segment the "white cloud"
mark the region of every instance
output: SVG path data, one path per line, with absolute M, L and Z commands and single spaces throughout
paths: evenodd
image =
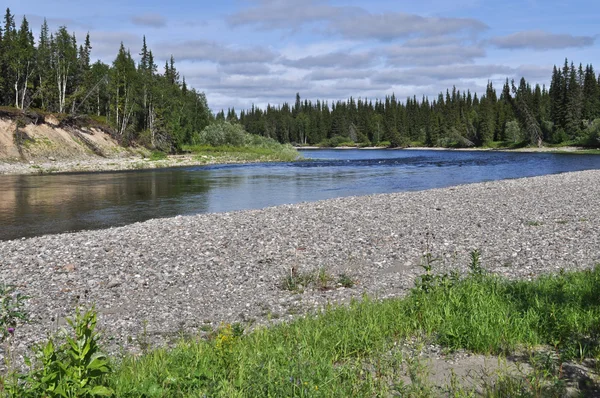
M 504 36 L 498 36 L 490 39 L 490 42 L 497 47 L 505 49 L 531 49 L 540 51 L 545 50 L 588 47 L 594 44 L 596 38 L 591 36 L 576 36 L 569 34 L 555 34 L 540 30 L 531 30 L 529 31 L 523 31 Z

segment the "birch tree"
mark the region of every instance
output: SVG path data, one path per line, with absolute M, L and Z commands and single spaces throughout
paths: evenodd
M 132 116 L 135 110 L 136 102 L 135 89 L 136 91 L 136 70 L 135 63 L 132 58 L 130 52 L 125 50 L 122 42 L 120 48 L 112 67 L 111 80 L 111 99 L 114 118 L 113 123 L 121 140 L 122 140 L 127 129 L 132 121 Z
M 15 47 L 15 52 L 11 61 L 11 65 L 13 70 L 15 97 L 15 106 L 20 109 L 24 109 L 27 91 L 31 84 L 31 78 L 35 70 L 35 49 L 33 35 L 29 28 L 28 20 L 24 17 L 16 38 Z
M 57 32 L 51 44 L 52 53 L 51 62 L 51 66 L 55 73 L 58 92 L 58 113 L 65 113 L 65 106 L 66 102 L 68 85 L 70 84 L 75 72 L 77 65 L 77 48 L 75 38 L 69 34 L 65 26 L 61 26 Z

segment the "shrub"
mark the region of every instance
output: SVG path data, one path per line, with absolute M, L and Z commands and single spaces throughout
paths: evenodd
M 586 145 L 594 147 L 600 147 L 600 119 L 594 119 L 589 125 L 586 130 Z
M 13 334 L 18 322 L 26 321 L 28 317 L 23 307 L 24 307 L 25 301 L 28 297 L 17 292 L 14 286 L 8 285 L 0 284 L 0 342 L 2 342 Z
M 105 378 L 111 371 L 107 356 L 101 353 L 97 342 L 99 334 L 95 331 L 96 325 L 96 312 L 93 308 L 83 313 L 77 308 L 75 318 L 66 319 L 72 330 L 71 335 L 64 334 L 65 342 L 57 345 L 54 339 L 50 338 L 45 345 L 36 348 L 37 363 L 32 364 L 30 360 L 26 358 L 26 363 L 33 368 L 28 374 L 17 375 L 18 382 L 7 386 L 7 391 L 11 396 L 20 397 L 78 397 L 83 398 L 103 396 L 112 396 L 112 391 L 103 384 Z
M 246 136 L 248 135 L 242 126 L 238 124 L 232 124 L 228 122 L 223 122 L 221 123 L 215 123 L 208 126 L 193 138 L 193 143 L 197 145 L 224 146 L 225 145 L 236 146 L 238 147 L 246 144 Z

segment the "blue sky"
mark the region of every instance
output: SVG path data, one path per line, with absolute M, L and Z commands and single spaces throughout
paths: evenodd
M 174 56 L 177 68 L 191 86 L 205 92 L 212 110 L 232 107 L 236 110 L 294 101 L 296 92 L 311 100 L 344 100 L 350 97 L 376 99 L 393 93 L 400 98 L 416 95 L 434 96 L 452 86 L 481 93 L 490 79 L 500 89 L 505 77 L 518 79 L 523 76 L 533 83 L 548 84 L 553 64 L 562 64 L 566 56 L 576 63 L 593 64 L 600 73 L 600 6 L 597 1 L 511 0 L 504 1 L 472 0 L 393 1 L 389 0 L 353 1 L 320 0 L 225 0 L 221 1 L 107 0 L 93 2 L 77 0 L 8 0 L 7 5 L 19 20 L 26 15 L 37 37 L 42 20 L 46 17 L 52 30 L 64 24 L 82 41 L 89 31 L 93 48 L 91 57 L 111 63 L 122 41 L 135 54 L 139 53 L 144 34 L 161 69 L 165 59 Z

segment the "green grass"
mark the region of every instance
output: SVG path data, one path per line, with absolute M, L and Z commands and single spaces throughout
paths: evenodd
M 183 150 L 191 152 L 195 155 L 198 160 L 207 162 L 214 161 L 292 161 L 297 160 L 300 156 L 297 150 L 289 145 L 284 145 L 279 144 L 267 146 L 243 146 L 239 147 L 229 146 L 216 146 L 218 147 L 197 145 L 193 146 L 189 145 L 183 147 Z
M 157 349 L 140 358 L 126 357 L 110 380 L 110 385 L 119 397 L 272 396 L 324 397 L 377 396 L 406 392 L 406 386 L 398 380 L 398 369 L 404 359 L 396 348 L 400 342 L 413 339 L 417 336 L 450 349 L 463 349 L 486 354 L 505 354 L 542 345 L 552 347 L 564 359 L 599 358 L 600 308 L 600 266 L 592 270 L 540 277 L 534 281 L 508 281 L 492 276 L 473 276 L 460 281 L 441 278 L 427 291 L 415 288 L 406 298 L 381 301 L 365 298 L 342 307 L 330 307 L 320 313 L 285 324 L 257 329 L 246 335 L 233 333 L 231 327 L 224 325 L 212 340 L 182 341 L 174 349 Z M 500 397 L 510 388 L 522 389 L 525 382 L 505 382 Z M 491 392 L 500 387 L 492 385 Z
M 513 141 L 491 141 L 493 142 L 489 142 L 483 146 L 484 148 L 497 149 L 518 149 L 527 147 L 530 144 L 526 141 L 515 142 Z
M 167 159 L 167 154 L 161 151 L 153 151 L 150 156 L 149 159 L 152 161 L 157 161 Z

